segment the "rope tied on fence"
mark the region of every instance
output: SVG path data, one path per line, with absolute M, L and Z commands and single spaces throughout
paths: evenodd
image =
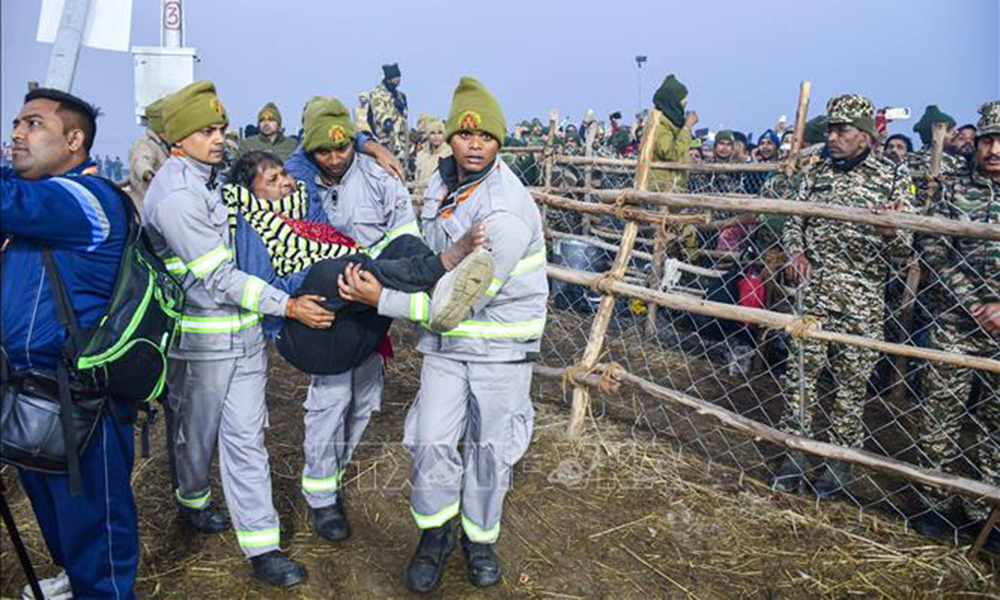
M 622 280 L 622 276 L 612 271 L 607 271 L 598 276 L 590 285 L 591 288 L 600 293 L 608 295 L 613 293 L 612 285 Z
M 617 393 L 620 387 L 622 377 L 622 373 L 626 372 L 623 366 L 616 362 L 596 364 L 590 368 L 583 365 L 574 365 L 566 367 L 561 379 L 561 385 L 564 391 L 569 385 L 580 386 L 585 378 L 595 375 L 600 375 L 600 380 L 597 384 L 597 388 L 604 394 Z
M 822 329 L 822 321 L 815 317 L 806 315 L 797 318 L 789 322 L 784 328 L 784 332 L 795 338 L 801 338 L 805 337 L 810 333 L 817 330 Z
M 626 201 L 628 194 L 631 190 L 625 189 L 618 196 L 613 203 L 614 215 L 616 219 L 622 220 L 626 219 L 625 213 L 626 205 Z

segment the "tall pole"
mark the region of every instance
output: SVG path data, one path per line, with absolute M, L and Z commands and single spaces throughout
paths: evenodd
M 162 45 L 166 48 L 179 48 L 183 46 L 183 11 L 182 0 L 163 0 L 162 5 L 161 23 L 162 25 Z
M 90 6 L 90 0 L 65 0 L 55 41 L 51 54 L 45 81 L 45 87 L 70 92 L 72 87 Z

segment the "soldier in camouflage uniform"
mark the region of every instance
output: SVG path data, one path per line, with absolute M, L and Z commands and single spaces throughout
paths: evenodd
M 370 128 L 377 141 L 388 148 L 406 165 L 407 159 L 409 136 L 407 120 L 408 116 L 408 108 L 406 95 L 398 89 L 402 75 L 397 64 L 382 66 L 384 76 L 383 80 L 370 94 L 367 119 Z
M 929 105 L 920 120 L 914 125 L 913 129 L 920 137 L 923 146 L 920 150 L 908 153 L 906 161 L 910 171 L 913 175 L 916 188 L 916 206 L 923 208 L 929 204 L 932 194 L 929 184 L 930 180 L 931 160 L 933 141 L 933 126 L 942 122 L 947 126 L 946 137 L 946 147 L 949 139 L 954 136 L 955 120 L 949 115 L 943 112 L 935 105 Z M 966 158 L 948 151 L 942 153 L 940 165 L 940 178 L 943 180 L 949 177 L 961 176 L 967 173 L 970 168 Z
M 969 238 L 926 237 L 918 241 L 923 257 L 939 284 L 929 292 L 930 310 L 936 317 L 931 336 L 932 347 L 948 352 L 1000 359 L 1000 242 Z M 996 486 L 1000 484 L 1000 376 L 957 366 L 936 363 L 930 365 L 924 381 L 923 418 L 920 446 L 927 467 L 948 472 L 964 462 L 972 467 L 976 477 Z M 1000 101 L 983 104 L 976 139 L 975 170 L 964 176 L 950 179 L 943 184 L 930 209 L 930 215 L 966 221 L 1000 224 Z M 953 529 L 947 518 L 952 515 L 948 493 L 928 488 L 926 495 L 931 510 L 914 519 L 914 528 L 931 537 L 951 535 Z M 961 428 L 970 419 L 976 432 L 975 445 L 965 453 L 959 443 Z M 966 514 L 980 521 L 988 516 L 987 506 L 966 502 Z M 988 538 L 988 545 L 995 552 L 1000 551 L 1000 532 L 995 529 Z M 975 406 L 970 398 L 976 377 L 981 379 L 981 396 Z
M 906 231 L 841 221 L 792 216 L 785 225 L 782 242 L 792 259 L 788 269 L 793 280 L 804 281 L 804 314 L 821 320 L 823 328 L 879 340 L 883 338 L 884 292 L 890 254 L 901 255 L 909 251 L 911 235 Z M 860 208 L 912 211 L 912 195 L 910 179 L 872 151 L 876 135 L 873 105 L 867 98 L 853 94 L 836 97 L 827 104 L 828 154 L 802 177 L 795 196 L 797 200 Z M 789 356 L 803 355 L 802 382 L 804 409 L 800 419 L 800 371 L 793 359 L 782 381 L 787 404 L 780 425 L 786 431 L 812 437 L 812 413 L 818 406 L 820 373 L 827 365 L 834 375 L 835 395 L 830 416 L 830 441 L 851 448 L 861 448 L 866 433 L 863 418 L 866 384 L 879 355 L 876 351 L 851 345 L 832 347 L 828 343 L 795 337 Z M 848 483 L 849 469 L 844 463 L 830 462 L 814 488 L 821 499 L 839 496 Z M 785 460 L 771 484 L 778 491 L 796 491 L 804 482 L 803 458 L 793 454 Z

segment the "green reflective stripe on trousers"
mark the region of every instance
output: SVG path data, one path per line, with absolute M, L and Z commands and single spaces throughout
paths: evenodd
M 532 272 L 546 265 L 546 251 L 543 246 L 541 250 L 519 261 L 515 266 L 513 270 L 509 273 L 508 278 L 515 277 L 530 272 Z M 494 277 L 485 295 L 493 296 L 497 295 L 504 284 L 503 280 Z
M 203 278 L 214 270 L 225 261 L 233 257 L 232 251 L 224 245 L 222 245 L 187 264 L 187 268 L 198 278 Z
M 188 272 L 188 269 L 181 259 L 176 257 L 165 259 L 164 264 L 168 271 L 169 272 L 174 275 L 182 275 Z
M 309 477 L 303 472 L 301 480 L 301 486 L 304 492 L 315 493 L 336 491 L 339 487 L 341 478 L 343 471 L 340 471 L 327 478 L 313 478 Z
M 485 530 L 481 528 L 469 519 L 463 513 L 461 521 L 462 526 L 465 533 L 472 542 L 486 544 L 492 544 L 498 539 L 500 530 L 500 524 L 499 522 L 492 528 Z
M 373 258 L 377 258 L 385 248 L 395 239 L 403 235 L 413 235 L 417 237 L 421 237 L 421 233 L 418 225 L 416 221 L 411 222 L 397 228 L 387 231 L 381 241 L 370 247 L 365 251 Z
M 260 315 L 256 313 L 226 316 L 222 317 L 204 317 L 182 316 L 180 323 L 180 328 L 182 332 L 209 334 L 239 332 L 255 325 L 260 321 Z
M 527 321 L 506 323 L 496 322 L 464 321 L 455 328 L 449 331 L 441 332 L 439 335 L 457 337 L 500 338 L 508 337 L 513 338 L 540 337 L 544 331 L 546 318 L 538 318 Z
M 430 301 L 429 296 L 425 293 L 410 294 L 410 320 L 416 322 L 425 322 L 429 319 Z
M 261 295 L 266 285 L 264 281 L 254 276 L 250 276 L 244 286 L 243 296 L 241 302 L 241 306 L 246 309 L 255 313 L 259 311 L 259 303 Z
M 202 495 L 195 498 L 184 498 L 178 488 L 175 492 L 175 496 L 178 502 L 183 506 L 196 510 L 204 509 L 208 504 L 211 498 L 211 492 L 207 491 Z
M 454 503 L 446 507 L 437 513 L 432 515 L 422 515 L 415 511 L 411 506 L 411 512 L 419 528 L 424 529 L 439 527 L 445 524 L 452 518 L 458 514 L 460 505 L 460 501 L 455 501 Z
M 274 527 L 254 531 L 237 530 L 236 533 L 240 546 L 244 548 L 257 548 L 271 546 L 280 546 L 280 527 Z

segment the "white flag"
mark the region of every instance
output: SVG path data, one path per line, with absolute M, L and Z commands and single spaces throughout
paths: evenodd
M 83 38 L 83 45 L 93 48 L 125 52 L 129 51 L 132 7 L 132 0 L 90 0 L 89 12 Z M 51 43 L 55 42 L 65 0 L 42 0 L 38 30 L 36 38 L 38 42 Z

